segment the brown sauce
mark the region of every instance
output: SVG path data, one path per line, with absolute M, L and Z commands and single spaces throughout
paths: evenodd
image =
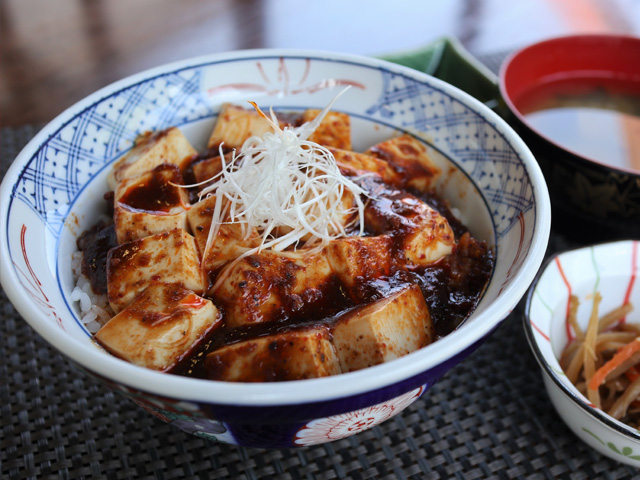
M 332 276 L 322 285 L 314 289 L 314 297 L 301 299 L 293 295 L 282 298 L 281 307 L 272 317 L 273 321 L 250 324 L 233 328 L 224 323 L 199 343 L 198 348 L 181 358 L 171 373 L 201 378 L 208 378 L 204 361 L 208 353 L 230 344 L 250 339 L 323 325 L 330 330 L 338 318 L 356 307 L 374 302 L 410 285 L 418 285 L 426 300 L 435 329 L 436 339 L 451 333 L 466 319 L 475 308 L 490 277 L 494 263 L 493 253 L 486 243 L 473 239 L 463 224 L 454 217 L 446 201 L 434 194 L 400 189 L 384 184 L 372 176 L 362 179 L 363 187 L 370 192 L 385 193 L 367 206 L 382 223 L 365 231 L 365 236 L 378 235 L 382 229 L 391 233 L 389 270 L 373 279 L 360 278 L 347 292 L 336 276 Z M 415 204 L 424 202 L 447 219 L 457 241 L 453 252 L 432 265 L 416 268 L 407 265 L 402 253 L 403 237 L 415 232 L 415 225 L 403 219 L 416 211 Z M 78 238 L 78 247 L 83 253 L 83 272 L 89 279 L 95 293 L 107 295 L 107 257 L 110 250 L 118 246 L 113 225 L 99 223 Z M 149 181 L 127 192 L 119 201 L 137 209 L 151 211 L 165 211 L 180 200 L 175 190 L 167 189 L 166 172 L 181 176 L 179 169 L 160 165 L 158 175 L 153 175 Z M 216 149 L 195 156 L 183 174 L 188 185 L 193 177 L 192 165 L 219 153 Z M 223 300 L 215 302 L 224 320 L 225 308 L 230 308 Z M 287 282 L 287 271 L 279 273 L 280 282 Z M 360 226 L 353 224 L 351 233 L 357 233 Z M 197 198 L 192 190 L 188 193 L 193 199 Z
M 458 327 L 477 306 L 484 288 L 490 277 L 494 261 L 493 255 L 484 242 L 478 242 L 467 233 L 460 239 L 459 246 L 453 253 L 432 266 L 413 270 L 396 270 L 392 276 L 362 283 L 359 287 L 368 293 L 367 301 L 355 305 L 336 280 L 335 288 L 327 289 L 328 295 L 320 302 L 293 313 L 280 315 L 277 321 L 255 324 L 233 328 L 223 327 L 215 333 L 213 337 L 204 343 L 201 350 L 204 354 L 198 352 L 171 373 L 201 378 L 207 378 L 204 360 L 207 354 L 227 345 L 250 339 L 282 333 L 296 329 L 312 328 L 321 325 L 331 328 L 337 318 L 360 305 L 376 301 L 412 284 L 419 285 L 429 308 L 435 329 L 436 339 L 446 336 Z
M 224 346 L 244 340 L 281 333 L 295 329 L 308 328 L 322 324 L 330 327 L 339 316 L 360 305 L 375 301 L 411 284 L 419 285 L 429 308 L 435 328 L 436 339 L 453 332 L 475 308 L 490 277 L 494 262 L 493 252 L 487 247 L 486 243 L 475 240 L 451 214 L 445 203 L 435 195 L 421 195 L 423 200 L 451 219 L 451 225 L 458 241 L 453 253 L 431 266 L 411 269 L 400 268 L 402 261 L 390 262 L 393 266 L 389 276 L 356 283 L 357 296 L 360 300 L 357 305 L 335 278 L 325 285 L 317 299 L 306 302 L 301 306 L 292 298 L 284 302 L 280 311 L 275 313 L 275 321 L 232 328 L 222 326 L 194 352 L 174 369 L 172 373 L 207 379 L 204 363 L 207 354 Z M 83 268 L 87 264 L 87 275 L 96 293 L 106 293 L 106 259 L 108 251 L 117 245 L 113 225 L 99 224 L 81 236 L 77 244 L 84 254 Z M 393 247 L 390 254 L 395 257 L 397 253 Z M 224 318 L 224 304 L 219 306 Z
M 458 327 L 476 307 L 484 288 L 490 277 L 494 263 L 493 253 L 484 242 L 479 242 L 465 233 L 461 238 L 454 253 L 445 257 L 436 264 L 414 273 L 415 280 L 421 288 L 434 322 L 436 337 L 440 338 L 450 333 Z
M 107 295 L 107 277 L 106 273 L 107 257 L 109 250 L 118 246 L 114 225 L 101 222 L 84 232 L 78 239 L 77 242 L 78 249 L 83 252 L 82 269 L 82 273 L 89 279 L 93 292 L 100 295 Z
M 119 199 L 119 203 L 125 205 L 131 209 L 139 211 L 168 213 L 173 207 L 181 205 L 181 197 L 179 187 L 174 186 L 182 184 L 182 176 L 177 165 L 167 164 L 162 164 L 155 168 L 150 176 L 144 182 L 135 184 L 129 187 Z
M 224 326 L 213 334 L 211 338 L 206 341 L 201 350 L 205 351 L 203 355 L 193 355 L 188 361 L 183 363 L 176 369 L 172 373 L 200 378 L 209 378 L 203 362 L 207 354 L 225 346 L 249 339 L 261 337 L 325 325 L 329 326 L 334 322 L 335 318 L 354 307 L 353 303 L 341 288 L 338 281 L 334 278 L 331 288 L 326 288 L 326 295 L 319 301 L 306 304 L 301 309 L 293 309 L 289 306 L 285 306 L 282 311 L 277 314 L 275 320 L 263 323 L 255 323 L 233 328 Z M 220 309 L 224 312 L 224 306 Z

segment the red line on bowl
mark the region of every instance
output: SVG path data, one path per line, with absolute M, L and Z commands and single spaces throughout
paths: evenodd
M 633 240 L 632 245 L 632 261 L 631 276 L 630 280 L 625 296 L 624 302 L 625 304 L 629 303 L 631 294 L 635 281 L 636 277 L 636 273 L 638 266 L 637 262 L 638 246 L 638 242 Z
M 565 319 L 565 326 L 568 339 L 568 343 L 573 340 L 574 336 L 568 321 L 569 317 L 571 301 L 572 289 L 570 284 L 563 270 L 561 262 L 559 257 L 556 257 L 555 262 L 563 280 L 567 287 L 568 291 L 568 296 L 566 312 Z

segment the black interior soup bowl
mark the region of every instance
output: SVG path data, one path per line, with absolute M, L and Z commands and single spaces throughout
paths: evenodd
M 551 39 L 523 48 L 508 57 L 500 71 L 500 93 L 507 107 L 506 118 L 531 149 L 541 167 L 550 192 L 554 230 L 582 242 L 588 242 L 640 236 L 640 38 L 606 35 L 580 35 Z

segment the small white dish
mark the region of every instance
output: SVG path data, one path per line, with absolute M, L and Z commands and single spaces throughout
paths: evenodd
M 640 272 L 640 260 L 638 256 L 640 240 L 629 240 L 586 247 L 561 253 L 549 259 L 529 290 L 524 317 L 524 329 L 531 348 L 543 372 L 543 380 L 550 398 L 560 417 L 579 438 L 596 450 L 614 460 L 640 468 L 640 431 L 616 420 L 591 404 L 568 379 L 559 363 L 559 359 L 569 340 L 566 325 L 568 302 L 571 294 L 576 295 L 580 301 L 577 319 L 580 326 L 586 328 L 592 308 L 592 296 L 596 290 L 603 296 L 599 311 L 605 313 L 629 301 L 636 307 L 626 318 L 626 322 L 640 322 L 640 283 L 636 280 Z

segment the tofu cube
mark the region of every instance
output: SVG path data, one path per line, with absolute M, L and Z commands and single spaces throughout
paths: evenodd
M 295 258 L 270 251 L 264 251 L 247 257 L 224 268 L 218 276 L 223 279 L 209 293 L 217 304 L 224 307 L 227 325 L 232 327 L 271 322 L 278 320 L 316 315 L 328 306 L 323 304 L 328 294 L 337 285 L 325 253 L 308 254 Z M 333 299 L 335 304 L 340 299 Z M 321 314 L 318 318 L 325 316 Z
M 377 234 L 389 233 L 397 237 L 407 262 L 417 266 L 426 266 L 431 265 L 452 252 L 455 241 L 455 236 L 446 218 L 437 211 L 418 198 L 408 193 L 387 192 L 370 199 L 365 209 L 365 221 L 367 228 Z
M 208 142 L 208 148 L 216 148 L 223 142 L 225 148 L 233 148 L 240 149 L 246 140 L 253 136 L 261 137 L 266 133 L 273 132 L 273 129 L 268 121 L 257 113 L 254 109 L 250 110 L 230 104 L 224 104 L 221 109 L 219 116 Z
M 183 134 L 176 126 L 161 131 L 144 135 L 137 140 L 135 145 L 126 155 L 115 162 L 108 180 L 110 188 L 114 191 L 118 183 L 126 178 L 131 178 L 142 174 L 165 162 L 177 165 L 182 172 L 197 153 Z
M 199 183 L 209 180 L 219 174 L 222 170 L 222 160 L 220 156 L 214 156 L 216 157 L 207 158 L 192 164 L 192 169 L 196 182 Z M 199 187 L 201 189 L 207 186 L 206 184 Z M 229 156 L 227 160 L 231 161 L 231 156 Z
M 327 147 L 332 147 L 344 150 L 352 150 L 350 123 L 350 118 L 348 114 L 330 111 L 326 115 L 316 129 L 311 135 L 308 140 Z M 305 123 L 312 121 L 322 111 L 318 109 L 308 109 L 303 113 L 302 122 Z
M 428 156 L 426 147 L 423 143 L 410 135 L 406 134 L 388 140 L 375 145 L 366 151 L 365 154 L 378 158 L 397 166 L 401 168 L 405 180 L 404 185 L 425 192 L 429 191 L 435 180 L 441 172 L 440 168 L 435 165 Z
M 404 237 L 404 252 L 405 258 L 409 264 L 416 266 L 428 266 L 434 264 L 447 255 L 452 253 L 455 242 L 454 234 L 445 218 L 439 215 L 426 215 L 420 218 L 419 228 Z
M 195 237 L 195 241 L 201 256 L 203 270 L 210 275 L 214 274 L 223 266 L 251 248 L 259 246 L 261 239 L 256 229 L 252 229 L 247 239 L 240 224 L 222 224 L 211 244 L 205 257 L 205 251 L 212 222 L 212 216 L 217 198 L 213 196 L 204 199 L 192 206 L 187 215 L 189 225 Z
M 390 276 L 396 267 L 392 256 L 393 238 L 387 235 L 368 237 L 347 237 L 334 240 L 327 245 L 326 250 L 328 260 L 332 269 L 337 275 L 350 298 L 356 303 L 361 303 L 370 296 L 375 287 L 372 283 L 377 279 Z
M 375 173 L 380 176 L 385 183 L 392 185 L 400 185 L 402 182 L 402 176 L 392 165 L 385 161 L 375 157 L 361 153 L 329 147 L 328 148 L 334 156 L 339 167 L 346 173 L 361 174 L 367 172 Z
M 173 164 L 162 164 L 148 172 L 136 177 L 123 179 L 118 185 L 115 191 L 114 204 L 114 222 L 118 243 L 122 243 L 178 228 L 187 230 L 187 211 L 189 207 L 189 200 L 187 190 L 178 186 L 183 184 L 182 176 L 178 167 Z
M 221 325 L 221 315 L 211 301 L 203 298 L 177 284 L 155 283 L 150 285 L 139 294 L 130 305 L 115 316 L 95 334 L 95 339 L 111 353 L 134 364 L 160 371 L 169 371 L 193 354 L 194 350 L 203 343 L 214 330 Z
M 205 289 L 200 267 L 198 252 L 193 237 L 184 230 L 180 229 L 169 231 L 125 243 L 110 250 L 107 257 L 107 277 L 108 299 L 113 311 L 118 313 L 133 301 L 136 295 L 152 283 L 160 281 L 167 283 L 178 283 L 201 295 Z
M 328 330 L 320 328 L 305 330 L 297 330 L 243 341 L 223 347 L 208 354 L 205 362 L 208 378 L 214 380 L 246 382 L 286 381 L 322 377 L 341 373 L 339 362 L 329 338 Z
M 333 329 L 333 342 L 343 372 L 354 371 L 395 359 L 417 350 L 429 344 L 433 340 L 434 330 L 429 311 L 421 291 L 417 285 L 412 285 L 390 296 L 348 312 L 339 318 Z

